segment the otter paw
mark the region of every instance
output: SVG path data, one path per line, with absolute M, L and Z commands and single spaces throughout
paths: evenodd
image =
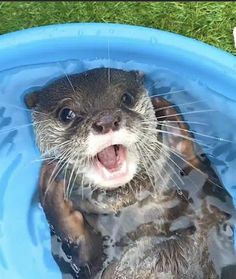
M 39 182 L 39 195 L 42 206 L 46 203 L 50 201 L 50 202 L 55 203 L 61 200 L 62 201 L 64 200 L 65 188 L 66 184 L 64 180 L 61 176 L 58 167 L 57 163 L 55 162 L 46 161 L 43 165 L 41 171 Z
M 76 243 L 84 233 L 84 220 L 82 214 L 74 209 L 73 204 L 70 200 L 65 198 L 65 191 L 67 187 L 67 182 L 60 175 L 56 175 L 58 172 L 56 163 L 46 162 L 42 167 L 40 179 L 39 183 L 40 197 L 40 201 L 44 211 L 49 223 L 57 235 L 64 240 Z
M 72 205 L 71 201 L 65 199 L 66 181 L 59 175 L 58 171 L 58 167 L 56 162 L 47 161 L 42 167 L 41 172 L 39 183 L 39 194 L 40 202 L 48 218 L 51 219 L 52 216 L 57 218 L 62 215 L 68 214 L 68 211 L 72 210 Z
M 181 160 L 181 166 L 183 169 L 183 173 L 188 174 L 192 168 L 199 168 L 200 164 L 200 160 L 198 154 L 196 153 L 200 151 L 199 147 L 195 143 L 194 137 L 190 131 L 190 129 L 187 123 L 182 116 L 181 112 L 178 109 L 177 105 L 171 103 L 163 98 L 159 97 L 152 98 L 152 103 L 155 110 L 155 114 L 163 132 L 162 136 L 163 140 L 163 144 L 167 146 L 172 152 L 174 154 Z

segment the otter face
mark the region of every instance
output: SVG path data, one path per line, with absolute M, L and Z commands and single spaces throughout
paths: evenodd
M 143 77 L 139 72 L 133 71 L 128 72 L 122 70 L 106 68 L 99 68 L 57 80 L 41 90 L 27 95 L 25 99 L 27 106 L 32 109 L 32 114 L 37 143 L 40 150 L 45 157 L 53 157 L 61 161 L 64 169 L 68 169 L 84 183 L 107 189 L 121 186 L 131 181 L 143 166 L 149 163 L 144 159 L 150 157 L 146 153 L 154 151 L 157 138 L 156 130 L 157 122 L 152 104 L 143 85 Z

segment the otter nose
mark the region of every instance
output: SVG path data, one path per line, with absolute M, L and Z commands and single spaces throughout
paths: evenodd
M 110 130 L 115 131 L 119 129 L 120 127 L 121 121 L 121 117 L 120 113 L 115 113 L 115 114 L 111 112 L 106 112 L 108 113 L 104 113 L 98 116 L 96 120 L 94 122 L 92 126 L 92 127 L 97 133 L 102 134 L 108 133 Z

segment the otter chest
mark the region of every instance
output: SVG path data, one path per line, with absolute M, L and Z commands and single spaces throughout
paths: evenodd
M 110 214 L 88 215 L 85 217 L 89 224 L 99 232 L 100 232 L 103 239 L 103 249 L 104 253 L 107 257 L 107 262 L 111 261 L 119 258 L 126 247 L 132 245 L 135 241 L 139 241 L 145 238 L 145 242 L 149 238 L 167 235 L 167 230 L 169 233 L 170 223 L 168 218 L 167 210 L 177 208 L 181 202 L 176 198 L 166 201 L 158 201 L 152 198 L 136 203 L 124 208 L 115 214 Z M 176 226 L 178 222 L 185 226 L 189 226 L 189 221 L 185 219 L 188 217 L 181 216 L 180 218 L 176 218 L 172 223 L 172 226 Z

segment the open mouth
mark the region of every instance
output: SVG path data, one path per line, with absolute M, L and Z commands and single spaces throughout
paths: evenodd
M 101 151 L 96 154 L 95 159 L 96 168 L 100 175 L 106 180 L 121 180 L 123 179 L 121 178 L 126 176 L 128 172 L 127 162 L 126 161 L 127 153 L 127 149 L 125 146 L 121 145 L 110 145 Z

